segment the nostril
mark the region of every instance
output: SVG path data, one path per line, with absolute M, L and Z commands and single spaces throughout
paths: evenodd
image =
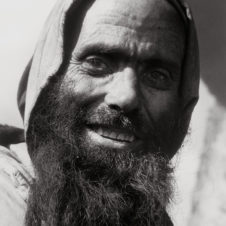
M 122 110 L 118 105 L 114 104 L 110 104 L 109 107 L 114 110 L 121 111 Z

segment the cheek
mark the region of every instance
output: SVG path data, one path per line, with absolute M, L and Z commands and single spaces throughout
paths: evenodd
M 80 71 L 77 67 L 73 66 L 69 66 L 69 67 L 64 77 L 62 82 L 61 89 L 64 93 L 64 94 L 75 95 L 81 99 L 79 100 L 87 99 L 91 99 L 99 97 L 104 95 L 108 86 L 110 78 L 110 76 L 103 77 L 94 77 L 86 74 Z
M 87 99 L 89 97 L 93 95 L 95 95 L 98 86 L 95 81 L 88 76 L 75 71 L 73 72 L 69 69 L 63 79 L 61 86 L 61 93 L 72 96 L 77 96 L 75 97 L 80 99 L 79 100 Z
M 78 75 L 74 76 L 66 75 L 64 79 L 63 80 L 61 87 L 61 91 L 68 94 L 75 95 L 83 96 L 87 94 L 92 92 L 92 88 L 93 86 L 91 81 L 85 78 Z
M 168 115 L 169 119 L 174 116 L 177 110 L 178 102 L 178 97 L 177 92 L 173 91 L 156 91 L 156 90 L 151 92 L 146 90 L 146 92 L 144 89 L 143 94 L 143 104 L 148 114 L 152 119 L 153 120 L 157 122 L 157 121 L 161 120 L 162 117 Z
M 154 123 L 154 127 L 156 131 L 158 143 L 161 148 L 161 152 L 165 153 L 168 156 L 172 156 L 175 152 L 179 146 L 180 142 L 177 140 L 178 136 L 177 132 L 177 128 L 179 108 L 179 102 L 177 92 L 173 93 L 174 92 L 157 92 L 146 94 L 145 97 L 146 112 L 148 115 L 150 122 Z

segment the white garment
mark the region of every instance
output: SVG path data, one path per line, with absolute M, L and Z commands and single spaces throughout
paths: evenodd
M 24 219 L 26 211 L 27 206 L 27 202 L 30 184 L 32 180 L 32 170 L 27 166 L 24 163 L 13 150 L 10 150 L 0 145 L 0 226 L 24 226 Z

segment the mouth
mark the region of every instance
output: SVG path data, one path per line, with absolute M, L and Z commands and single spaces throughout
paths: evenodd
M 130 143 L 134 141 L 135 141 L 136 138 L 135 135 L 130 132 L 112 128 L 113 129 L 108 128 L 100 127 L 95 129 L 93 129 L 96 133 L 105 138 L 121 142 L 126 142 Z
M 93 125 L 89 125 L 88 128 L 88 133 L 92 140 L 96 141 L 95 142 L 105 146 L 109 146 L 115 148 L 124 148 L 139 143 L 139 139 L 136 134 L 129 130 L 116 128 L 110 128 L 106 126 L 102 125 L 95 126 Z

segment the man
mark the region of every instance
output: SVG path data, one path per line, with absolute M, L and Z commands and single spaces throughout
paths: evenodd
M 111 0 L 81 1 L 61 0 L 56 5 L 46 25 L 33 57 L 23 76 L 18 93 L 19 107 L 24 120 L 27 147 L 35 172 L 34 178 L 24 176 L 23 179 L 30 188 L 25 221 L 25 225 L 63 225 L 173 225 L 166 212 L 172 193 L 172 169 L 170 160 L 180 147 L 186 133 L 194 106 L 198 98 L 199 71 L 197 41 L 194 26 L 189 9 L 181 1 L 171 0 Z M 29 172 L 24 166 L 23 171 Z

